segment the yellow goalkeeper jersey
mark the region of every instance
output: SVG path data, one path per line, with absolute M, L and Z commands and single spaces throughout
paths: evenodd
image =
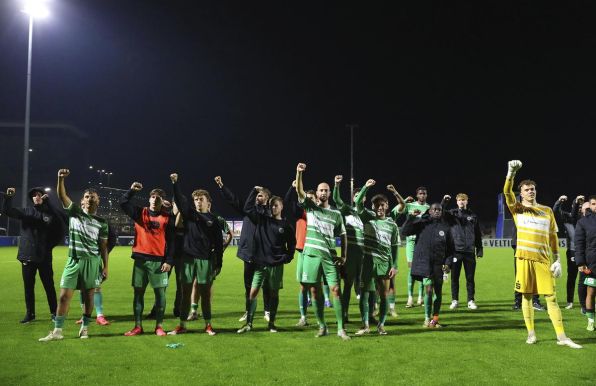
M 515 256 L 518 258 L 536 261 L 550 264 L 551 260 L 551 254 L 558 254 L 558 246 L 557 227 L 554 215 L 551 208 L 543 205 L 537 204 L 531 207 L 522 205 L 516 199 L 512 189 L 513 183 L 513 178 L 507 178 L 503 189 L 507 205 L 511 213 L 517 228 L 517 243 Z

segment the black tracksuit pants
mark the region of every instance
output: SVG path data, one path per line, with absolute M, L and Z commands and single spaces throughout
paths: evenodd
M 577 279 L 578 273 L 578 267 L 574 260 L 575 254 L 574 250 L 567 249 L 566 253 L 567 261 L 567 280 L 566 284 L 567 298 L 567 303 L 573 303 L 574 299 L 575 289 L 575 284 Z M 587 292 L 584 282 L 584 278 L 580 273 L 580 279 L 577 286 L 578 296 L 581 307 L 585 308 L 585 303 Z
M 57 297 L 54 285 L 52 263 L 51 261 L 43 261 L 41 262 L 22 262 L 22 274 L 24 285 L 25 301 L 27 314 L 35 316 L 35 281 L 37 272 L 39 272 L 40 279 L 45 290 L 50 313 L 55 315 L 57 307 Z
M 460 274 L 463 266 L 465 272 L 467 295 L 467 302 L 474 300 L 475 290 L 475 281 L 474 281 L 476 265 L 475 253 L 455 252 L 455 260 L 452 265 L 451 272 L 451 284 L 452 300 L 459 300 L 459 284 Z

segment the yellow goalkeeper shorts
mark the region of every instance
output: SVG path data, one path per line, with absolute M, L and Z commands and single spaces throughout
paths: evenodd
M 516 276 L 514 290 L 517 292 L 527 294 L 535 294 L 550 295 L 555 293 L 555 282 L 548 264 L 531 260 L 516 258 Z

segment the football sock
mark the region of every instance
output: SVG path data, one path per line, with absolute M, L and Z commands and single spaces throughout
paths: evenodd
M 367 291 L 368 293 L 368 314 L 369 316 L 374 314 L 374 310 L 376 302 L 376 295 L 377 297 L 376 291 Z
M 522 311 L 524 319 L 528 332 L 534 332 L 534 310 L 533 306 L 532 295 L 522 294 Z
M 360 293 L 359 306 L 363 325 L 368 325 L 369 323 L 369 292 L 362 289 Z
M 324 299 L 325 301 L 329 301 L 330 299 L 330 293 L 329 286 L 327 285 L 323 285 L 323 289 Z
M 591 320 L 594 320 L 595 316 L 595 310 L 593 309 L 586 309 L 586 317 Z
M 338 330 L 343 330 L 343 312 L 342 307 L 341 300 L 339 296 L 334 296 L 333 299 L 333 306 L 337 322 Z
M 141 326 L 142 324 L 142 314 L 144 307 L 144 293 L 140 291 L 135 291 L 134 293 L 133 304 L 133 311 L 135 319 L 135 325 L 137 326 Z
M 413 292 L 414 282 L 413 278 L 411 274 L 411 268 L 409 268 L 408 271 L 407 280 L 408 292 L 408 296 L 411 297 L 413 296 Z
M 300 313 L 301 317 L 306 317 L 307 313 L 308 301 L 307 291 L 306 289 L 304 290 L 300 290 L 298 296 Z
M 154 288 L 155 299 L 156 321 L 156 325 L 159 326 L 163 323 L 165 309 L 166 307 L 166 295 L 165 290 L 167 289 L 163 288 Z
M 249 303 L 249 308 L 247 316 L 247 324 L 251 326 L 252 326 L 253 321 L 255 312 L 256 312 L 257 302 L 256 297 L 255 299 L 251 299 Z
M 66 317 L 65 315 L 60 316 L 56 315 L 54 323 L 55 323 L 55 328 L 58 329 L 62 329 L 65 321 Z
M 545 299 L 547 303 L 547 311 L 555 330 L 557 336 L 565 334 L 564 329 L 561 312 L 559 307 L 556 301 L 556 294 L 554 293 L 551 295 L 546 295 Z
M 198 311 L 198 303 L 192 303 L 191 306 L 191 310 L 193 313 L 197 313 Z
M 82 328 L 88 327 L 91 316 L 87 314 L 84 314 L 82 318 Z
M 426 319 L 430 319 L 431 315 L 432 303 L 432 294 L 427 292 L 424 297 L 424 301 L 425 317 Z
M 99 316 L 103 315 L 103 293 L 100 291 L 95 291 L 94 294 L 94 304 L 96 312 L 96 315 Z
M 386 320 L 387 315 L 388 303 L 388 297 L 382 296 L 381 294 L 380 298 L 379 317 L 379 323 L 380 325 L 384 325 Z
M 326 327 L 325 323 L 324 314 L 324 304 L 321 298 L 321 296 L 320 295 L 318 300 L 316 298 L 312 300 L 313 307 L 315 308 L 315 315 L 320 328 L 322 328 Z
M 395 307 L 396 297 L 394 293 L 390 293 L 388 296 L 389 307 L 390 309 L 394 309 Z

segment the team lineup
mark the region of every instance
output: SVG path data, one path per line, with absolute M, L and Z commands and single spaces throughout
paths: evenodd
M 295 326 L 308 327 L 307 308 L 312 305 L 318 329 L 316 337 L 329 335 L 324 309 L 332 307 L 337 324 L 337 336 L 344 341 L 352 339 L 346 328 L 352 288 L 357 294 L 361 325 L 352 335 L 387 334 L 385 324 L 388 316 L 395 316 L 395 275 L 407 276 L 407 307 L 422 306 L 421 326 L 430 329 L 442 328 L 440 321 L 443 283 L 448 273 L 452 274 L 450 310 L 459 307 L 459 277 L 463 268 L 466 278 L 467 308 L 477 310 L 474 276 L 477 258 L 484 256 L 478 218 L 468 207 L 468 196 L 462 192 L 455 197 L 456 208 L 448 209 L 452 197 L 446 194 L 441 202 L 427 203 L 427 188 L 417 187 L 414 197 L 403 198 L 392 184 L 385 187 L 397 203 L 393 207 L 385 194 L 375 194 L 367 205 L 367 195 L 377 182 L 369 178 L 361 189 L 356 189 L 348 204 L 341 199 L 340 188 L 343 176 L 335 176 L 333 189 L 325 182 L 318 183 L 316 190 L 305 190 L 303 179 L 307 164 L 298 163 L 294 181 L 284 197 L 276 196 L 263 186 L 255 186 L 244 200 L 233 193 L 218 175 L 215 181 L 224 199 L 244 219 L 236 254 L 244 263 L 244 312 L 238 334 L 250 333 L 255 319 L 258 294 L 262 291 L 264 314 L 268 331 L 275 333 L 280 291 L 283 287 L 284 265 L 296 258 L 296 278 L 300 286 L 298 297 L 299 319 Z M 168 201 L 164 190 L 158 188 L 150 190 L 148 206 L 135 205 L 133 198 L 144 186 L 135 181 L 119 201 L 120 208 L 134 223 L 135 234 L 131 257 L 133 261 L 132 277 L 134 326 L 124 336 L 144 335 L 143 318 L 145 292 L 148 285 L 153 289 L 155 300 L 151 314 L 155 319 L 154 333 L 159 336 L 185 334 L 188 322 L 203 317 L 205 334 L 217 335 L 212 323 L 212 287 L 223 267 L 223 252 L 232 240 L 232 232 L 223 218 L 211 213 L 211 194 L 202 188 L 192 191 L 190 201 L 181 191 L 178 173 L 170 174 L 172 200 Z M 92 189 L 85 190 L 78 206 L 68 197 L 65 185 L 70 170 L 58 170 L 57 196 L 63 210 L 54 207 L 42 189 L 34 188 L 28 193 L 34 207 L 12 208 L 13 187 L 7 190 L 2 208 L 4 214 L 21 221 L 21 236 L 17 258 L 22 264 L 27 312 L 22 324 L 35 319 L 33 285 L 38 270 L 46 293 L 55 328 L 39 340 L 43 342 L 64 339 L 63 330 L 74 292 L 80 289 L 82 313 L 78 337 L 88 339 L 92 311 L 96 310 L 98 324 L 109 324 L 103 314 L 101 285 L 109 276 L 109 253 L 116 243 L 116 237 L 107 220 L 96 215 L 100 196 Z M 571 212 L 565 213 L 560 206 L 568 199 L 563 195 L 552 208 L 536 203 L 536 182 L 525 179 L 515 186 L 514 178 L 523 164 L 519 161 L 509 161 L 503 192 L 516 227 L 515 262 L 515 306 L 521 308 L 527 331 L 526 344 L 535 344 L 534 311 L 539 305 L 537 295 L 543 295 L 558 344 L 578 349 L 582 348 L 566 335 L 553 281 L 562 274 L 555 216 L 568 226 L 568 266 L 567 307 L 572 308 L 576 277 L 579 272 L 578 294 L 590 331 L 594 331 L 594 300 L 596 277 L 596 196 L 575 199 Z M 52 267 L 52 250 L 68 233 L 68 260 L 61 276 L 59 297 L 55 294 Z M 167 289 L 172 271 L 176 271 L 176 297 L 174 309 L 180 323 L 167 333 L 163 325 Z M 398 246 L 404 236 L 407 267 L 398 267 Z M 519 202 L 513 192 L 514 186 L 521 192 Z

